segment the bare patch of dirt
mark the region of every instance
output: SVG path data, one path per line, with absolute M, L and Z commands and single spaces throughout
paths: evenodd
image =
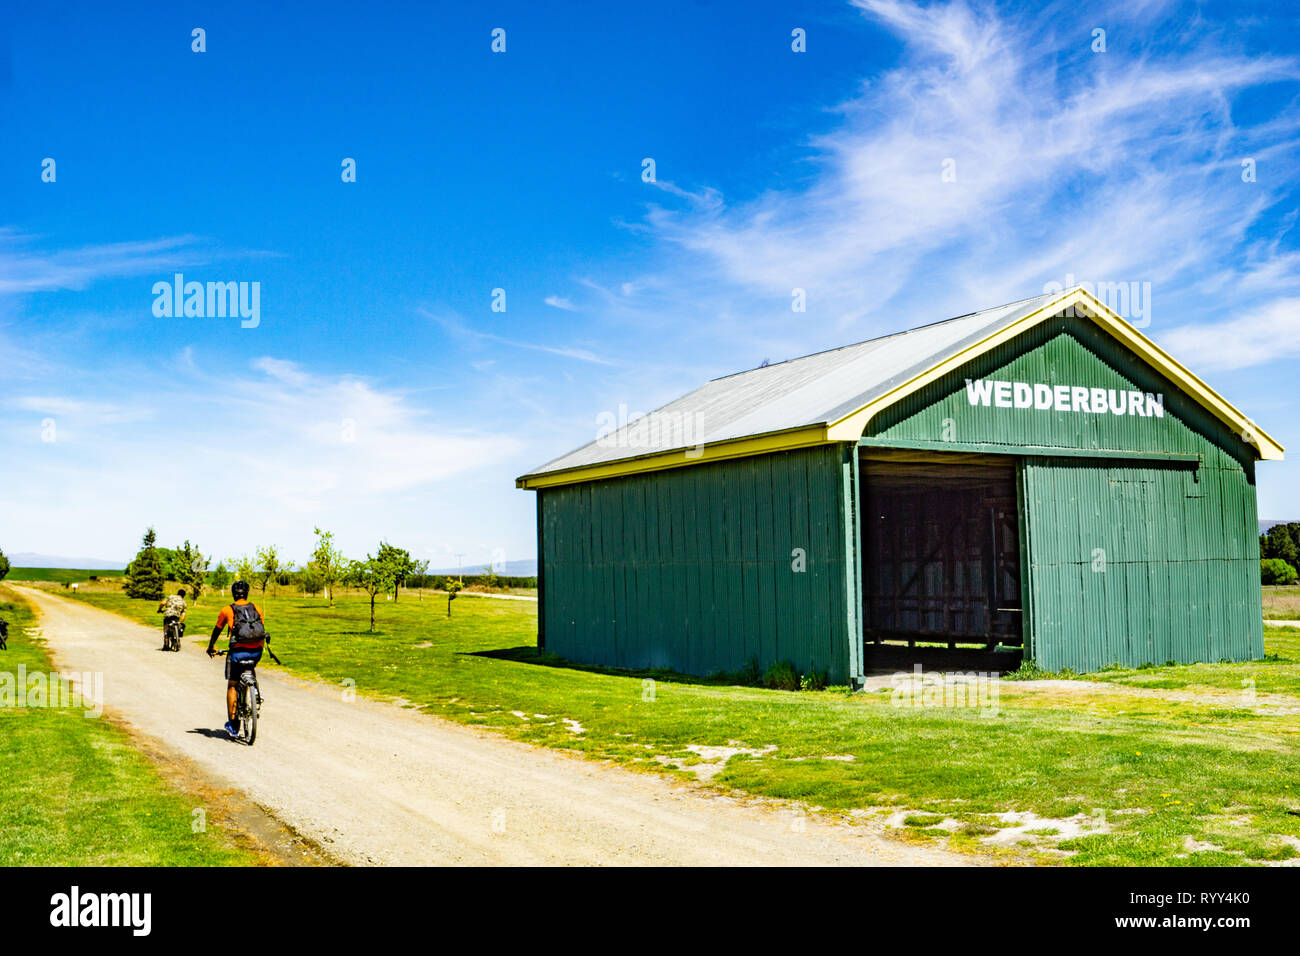
M 777 745 L 768 745 L 760 749 L 746 748 L 737 741 L 730 741 L 728 746 L 713 746 L 692 744 L 686 745 L 685 749 L 698 756 L 698 761 L 687 763 L 683 757 L 672 755 L 656 755 L 655 759 L 666 766 L 675 769 L 681 769 L 694 774 L 696 778 L 704 782 L 709 782 L 723 769 L 731 758 L 737 755 L 764 756 L 777 750 Z

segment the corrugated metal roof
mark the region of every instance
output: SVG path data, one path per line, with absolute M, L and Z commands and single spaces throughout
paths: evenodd
M 1061 293 L 1050 293 L 879 338 L 719 378 L 600 438 L 541 466 L 519 479 L 709 444 L 833 423 L 928 369 L 1048 304 Z

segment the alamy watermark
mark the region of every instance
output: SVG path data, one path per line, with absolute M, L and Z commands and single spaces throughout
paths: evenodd
M 256 328 L 260 323 L 260 281 L 201 282 L 185 280 L 183 274 L 176 273 L 172 282 L 164 280 L 154 283 L 151 291 L 154 296 L 153 313 L 155 317 L 178 318 L 182 317 L 211 318 L 240 317 L 242 328 Z
M 979 708 L 981 717 L 995 717 L 999 711 L 1000 675 L 996 672 L 953 672 L 925 671 L 918 662 L 911 672 L 898 672 L 891 676 L 892 690 L 891 705 L 902 708 L 955 708 L 960 707 Z
M 597 447 L 653 451 L 684 449 L 685 458 L 702 458 L 705 439 L 704 415 L 699 412 L 656 411 L 648 414 L 636 412 L 630 413 L 626 404 L 619 404 L 617 412 L 602 412 L 596 416 L 597 434 L 596 441 Z
M 50 926 L 58 928 L 129 928 L 136 937 L 150 936 L 152 897 L 149 892 L 82 892 L 78 885 L 72 885 L 68 892 L 53 894 L 50 899 Z
M 31 708 L 82 709 L 86 718 L 97 718 L 103 714 L 103 674 L 99 672 L 69 673 L 28 672 L 24 664 L 19 664 L 16 672 L 0 671 L 0 708 Z
M 1079 286 L 1094 296 L 1112 311 L 1124 318 L 1137 329 L 1150 326 L 1152 315 L 1152 283 L 1148 281 L 1125 280 L 1092 282 L 1078 279 L 1071 273 L 1066 275 L 1064 283 L 1050 281 L 1043 286 L 1043 294 L 1054 294 Z

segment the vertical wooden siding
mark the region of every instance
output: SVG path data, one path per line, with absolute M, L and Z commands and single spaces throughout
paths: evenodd
M 575 661 L 624 668 L 665 668 L 699 675 L 738 670 L 751 658 L 762 668 L 787 658 L 801 670 L 826 670 L 833 682 L 846 682 L 852 670 L 859 625 L 855 562 L 854 454 L 850 446 L 833 445 L 547 489 L 541 494 L 541 613 L 548 651 Z M 806 552 L 806 572 L 792 571 L 792 551 L 800 547 Z
M 1253 485 L 1242 470 L 1152 463 L 1139 466 L 1085 460 L 1027 458 L 1023 470 L 1035 660 L 1048 670 L 1092 671 L 1116 662 L 1132 666 L 1150 663 L 1259 659 L 1263 655 L 1256 512 Z

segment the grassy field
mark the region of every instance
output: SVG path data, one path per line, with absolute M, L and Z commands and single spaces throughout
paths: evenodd
M 179 865 L 236 865 L 258 862 L 258 858 L 232 844 L 211 821 L 204 832 L 192 833 L 193 805 L 168 787 L 148 760 L 136 751 L 125 733 L 103 719 L 87 718 L 81 708 L 0 706 L 0 866 Z M 0 670 L 15 676 L 22 665 L 28 674 L 49 674 L 50 662 L 41 639 L 27 630 L 33 623 L 31 611 L 12 591 L 0 586 L 0 615 L 11 624 L 7 651 L 0 651 Z
M 101 570 L 46 568 L 12 567 L 5 580 L 12 582 L 87 582 L 92 575 L 101 578 L 123 578 L 124 570 Z
M 1280 620 L 1300 620 L 1300 585 L 1268 586 L 1263 588 L 1263 611 L 1265 619 Z
M 449 620 L 444 596 L 379 602 L 378 634 L 367 634 L 368 606 L 360 596 L 343 595 L 332 610 L 318 597 L 254 595 L 265 610 L 277 653 L 295 673 L 331 682 L 354 681 L 359 692 L 396 700 L 465 724 L 484 726 L 535 744 L 565 748 L 639 769 L 688 777 L 854 817 L 884 818 L 903 839 L 943 842 L 955 848 L 1070 865 L 1234 865 L 1289 860 L 1300 846 L 1300 631 L 1268 629 L 1265 662 L 1107 671 L 1084 680 L 1002 681 L 996 716 L 968 707 L 898 707 L 890 692 L 780 692 L 665 674 L 626 674 L 569 666 L 536 653 L 536 604 L 487 598 L 459 599 Z M 153 604 L 129 600 L 106 586 L 77 598 L 157 627 Z M 215 597 L 190 614 L 190 633 L 201 644 L 220 605 Z

